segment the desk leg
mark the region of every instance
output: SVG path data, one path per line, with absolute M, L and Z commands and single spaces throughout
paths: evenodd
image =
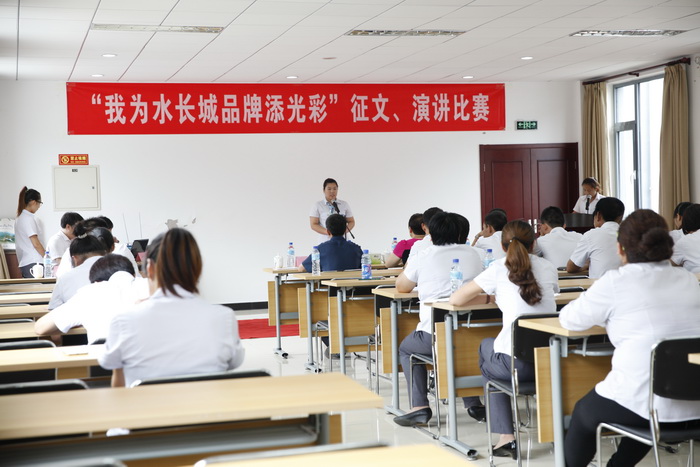
M 561 363 L 561 348 L 562 344 L 561 339 L 557 336 L 550 337 L 550 356 L 552 399 L 553 433 L 554 439 L 555 467 L 565 467 L 564 446 L 564 424 L 563 403 L 562 386 Z
M 341 373 L 346 374 L 345 349 L 345 336 L 344 331 L 343 310 L 343 306 L 345 295 L 345 291 L 342 287 L 338 289 L 337 300 L 338 326 L 340 362 L 340 369 Z
M 448 385 L 448 396 L 447 437 L 441 436 L 439 441 L 465 454 L 469 460 L 475 460 L 478 456 L 478 451 L 458 440 L 456 404 L 456 391 L 454 361 L 453 329 L 455 317 L 452 313 L 448 313 L 445 317 L 445 335 L 446 357 Z
M 305 365 L 305 369 L 318 373 L 320 369 L 314 358 L 312 325 L 312 298 L 311 298 L 313 283 L 307 280 L 306 285 L 306 295 L 307 317 L 306 316 L 308 334 L 307 341 L 307 361 Z
M 386 406 L 384 409 L 391 413 L 399 416 L 405 414 L 405 411 L 400 410 L 399 389 L 399 360 L 398 362 L 399 354 L 398 349 L 399 345 L 398 338 L 398 313 L 401 305 L 399 300 L 391 300 L 391 330 L 392 374 L 392 402 L 390 406 Z
M 275 304 L 276 324 L 276 340 L 277 346 L 274 350 L 274 353 L 281 356 L 283 358 L 288 358 L 288 353 L 284 351 L 281 347 L 281 323 L 280 300 L 280 293 L 281 275 L 277 274 L 275 277 L 275 296 L 276 300 Z

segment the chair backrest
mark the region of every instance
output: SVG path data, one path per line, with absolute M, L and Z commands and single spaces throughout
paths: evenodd
M 29 318 L 7 318 L 3 319 L 0 319 L 0 324 L 21 323 L 29 322 L 33 322 L 33 319 Z
M 558 313 L 549 313 L 547 314 L 526 314 L 518 317 L 513 321 L 511 330 L 512 334 L 512 355 L 514 358 L 528 362 L 534 362 L 534 349 L 538 347 L 548 347 L 551 334 L 544 332 L 526 328 L 519 326 L 520 319 L 532 319 L 558 317 Z
M 48 392 L 69 390 L 88 389 L 88 387 L 86 383 L 78 379 L 67 379 L 65 380 L 41 381 L 34 382 L 18 383 L 0 385 L 0 396 L 5 395 L 20 394 L 29 393 Z
M 23 349 L 42 348 L 55 347 L 55 344 L 53 342 L 46 340 L 38 340 L 25 340 L 5 342 L 0 342 L 0 351 L 5 350 L 14 350 Z
M 658 396 L 673 399 L 695 401 L 700 400 L 700 365 L 689 363 L 687 354 L 694 353 L 700 353 L 700 336 L 693 337 L 666 339 L 659 342 L 652 348 L 651 361 L 651 390 Z
M 271 376 L 270 373 L 265 370 L 252 370 L 248 371 L 240 371 L 236 372 L 230 371 L 211 373 L 194 374 L 157 378 L 145 380 L 137 380 L 132 383 L 130 387 L 142 386 L 140 385 L 163 384 L 211 380 L 232 379 L 240 378 L 263 377 L 267 377 Z

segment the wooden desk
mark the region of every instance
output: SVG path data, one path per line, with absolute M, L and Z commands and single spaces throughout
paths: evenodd
M 385 410 L 396 415 L 402 415 L 406 412 L 400 409 L 399 385 L 399 364 L 398 349 L 403 336 L 400 335 L 399 328 L 399 315 L 402 314 L 404 302 L 413 300 L 418 298 L 418 292 L 414 291 L 406 293 L 398 292 L 396 288 L 376 288 L 372 290 L 373 295 L 385 297 L 390 299 L 390 319 L 389 326 L 385 326 L 383 309 L 380 318 L 382 337 L 382 362 L 384 366 L 390 360 L 391 368 L 392 394 L 391 405 L 385 406 Z M 410 323 L 413 331 L 415 329 L 417 320 L 413 319 Z M 384 351 L 388 343 L 390 343 L 388 352 Z M 387 327 L 389 332 L 384 332 Z
M 555 466 L 560 467 L 565 466 L 564 455 L 564 413 L 571 413 L 574 404 L 610 371 L 610 358 L 593 358 L 570 354 L 568 350 L 568 339 L 607 334 L 605 329 L 597 326 L 585 331 L 571 331 L 563 328 L 559 323 L 558 318 L 542 318 L 538 319 L 524 319 L 519 322 L 520 326 L 552 334 L 549 348 L 535 348 L 535 365 L 538 406 L 537 410 L 539 441 L 544 442 L 554 441 Z M 562 357 L 566 357 L 567 369 L 562 370 Z M 564 389 L 566 385 L 566 398 Z
M 0 319 L 21 318 L 37 318 L 43 316 L 48 313 L 47 305 L 27 305 L 5 306 L 0 307 Z
M 574 278 L 568 279 L 560 278 L 558 282 L 560 288 L 575 287 L 581 287 L 586 290 L 592 286 L 596 279 L 582 278 Z
M 216 467 L 303 467 L 329 465 L 336 467 L 378 466 L 387 467 L 424 467 L 434 464 L 443 467 L 464 467 L 476 465 L 438 446 L 426 444 L 427 445 L 414 445 L 345 450 L 321 453 L 279 457 L 267 459 L 259 459 L 231 462 L 215 463 Z
M 98 365 L 97 358 L 104 350 L 104 345 L 93 345 L 91 346 L 75 346 L 9 350 L 0 351 L 0 372 L 36 370 L 41 369 L 78 368 Z M 84 351 L 84 353 L 74 354 L 78 351 Z
M 700 364 L 700 353 L 692 353 L 694 354 L 689 354 L 688 359 L 689 362 L 695 364 Z
M 136 388 L 110 388 L 3 396 L 0 400 L 0 439 L 4 440 L 100 432 L 116 427 L 131 429 L 158 429 L 191 425 L 208 425 L 215 429 L 221 423 L 259 420 L 259 424 L 268 426 L 284 419 L 311 416 L 310 423 L 318 434 L 317 442 L 324 444 L 329 441 L 329 413 L 382 407 L 382 399 L 343 374 L 330 374 L 250 378 L 141 386 Z M 91 442 L 101 441 L 105 452 L 90 454 L 94 456 L 111 455 L 110 444 L 129 437 L 116 437 L 99 440 L 85 439 L 80 442 L 89 446 Z M 273 432 L 267 434 L 265 440 L 275 442 Z M 235 436 L 229 436 L 225 443 L 236 443 Z M 186 454 L 179 450 L 178 455 Z
M 283 303 L 281 289 L 282 285 L 286 280 L 288 275 L 299 271 L 297 268 L 264 268 L 262 271 L 273 274 L 274 280 L 268 283 L 268 315 L 269 325 L 274 325 L 276 328 L 276 346 L 273 352 L 283 358 L 288 358 L 288 353 L 283 350 L 281 346 L 281 334 L 280 325 L 298 322 L 298 313 L 295 311 L 282 312 L 282 308 L 289 307 L 287 298 Z
M 475 457 L 478 453 L 473 448 L 458 440 L 456 399 L 458 389 L 478 387 L 482 385 L 481 374 L 473 364 L 468 362 L 466 366 L 476 374 L 465 376 L 460 376 L 466 383 L 458 385 L 456 381 L 456 371 L 454 330 L 456 329 L 456 322 L 459 314 L 481 310 L 497 309 L 497 305 L 493 303 L 468 306 L 455 306 L 445 302 L 436 302 L 431 304 L 432 308 L 448 311 L 444 323 L 439 327 L 444 337 L 444 344 L 439 343 L 437 347 L 437 370 L 439 374 L 438 379 L 438 390 L 440 394 L 440 386 L 447 384 L 447 388 L 442 390 L 442 394 L 447 393 L 448 407 L 447 426 L 447 436 L 441 436 L 440 441 L 465 454 L 470 459 Z M 556 305 L 563 305 L 577 298 L 581 292 L 558 293 L 555 298 Z M 478 329 L 481 337 L 485 337 L 485 333 L 500 331 L 500 327 L 496 328 L 483 327 Z M 474 353 L 475 349 L 471 348 L 470 353 Z
M 34 304 L 48 304 L 51 298 L 51 293 L 16 293 L 14 294 L 10 294 L 4 295 L 0 294 L 0 305 L 13 305 L 25 303 Z
M 5 285 L 0 284 L 0 295 L 20 294 L 41 293 L 52 293 L 55 286 L 55 284 L 42 284 L 21 284 L 17 285 L 13 284 Z
M 7 278 L 5 279 L 0 279 L 0 285 L 15 284 L 56 284 L 56 278 Z
M 0 323 L 0 340 L 13 339 L 33 339 L 39 337 L 34 330 L 34 322 L 28 322 L 24 323 Z M 82 327 L 77 327 L 69 330 L 66 334 L 87 334 L 86 330 Z
M 341 356 L 345 355 L 346 349 L 346 335 L 344 319 L 344 309 L 347 304 L 360 300 L 366 300 L 366 298 L 347 297 L 347 290 L 358 287 L 366 287 L 391 286 L 395 285 L 396 277 L 383 277 L 381 278 L 365 280 L 361 279 L 338 279 L 321 281 L 321 284 L 329 287 L 329 325 L 331 337 L 331 345 L 335 347 L 334 341 L 338 342 L 337 350 Z M 331 288 L 338 288 L 337 296 L 335 301 L 330 299 Z M 345 358 L 340 358 L 340 370 L 344 374 L 346 370 Z M 372 318 L 374 324 L 374 310 L 373 306 L 371 310 Z M 372 335 L 373 331 L 368 330 L 367 336 Z M 332 310 L 335 305 L 338 310 Z M 334 333 L 338 339 L 333 339 Z M 331 315 L 336 311 L 335 317 Z M 331 353 L 337 349 L 332 348 Z M 334 322 L 337 322 L 337 326 L 334 326 Z M 373 324 L 369 326 L 373 329 Z

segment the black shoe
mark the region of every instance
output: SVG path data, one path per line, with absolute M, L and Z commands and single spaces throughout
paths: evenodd
M 510 442 L 503 445 L 498 448 L 493 449 L 493 455 L 497 457 L 508 457 L 510 456 L 513 460 L 517 460 L 517 446 L 515 440 Z
M 482 423 L 486 422 L 486 410 L 484 406 L 472 406 L 467 408 L 468 415 L 479 422 Z
M 405 426 L 410 427 L 418 425 L 423 425 L 427 424 L 432 417 L 432 412 L 430 408 L 423 408 L 394 418 L 394 422 L 401 426 Z

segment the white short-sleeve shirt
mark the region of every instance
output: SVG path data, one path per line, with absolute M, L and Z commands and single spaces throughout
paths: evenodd
M 601 396 L 612 400 L 644 418 L 649 418 L 649 403 L 650 354 L 653 344 L 664 338 L 695 336 L 700 335 L 700 288 L 696 277 L 685 269 L 672 267 L 667 260 L 656 263 L 631 263 L 607 272 L 576 300 L 564 307 L 560 314 L 560 323 L 569 330 L 582 331 L 596 325 L 605 327 L 611 342 L 615 347 L 611 370 L 603 381 L 597 384 L 595 390 Z M 673 401 L 658 397 L 655 402 L 661 422 L 672 422 L 700 418 L 700 401 Z
M 555 227 L 546 235 L 538 237 L 536 241 L 542 256 L 553 264 L 558 268 L 566 266 L 568 261 L 583 235 L 579 233 L 567 231 L 561 227 Z
M 90 270 L 92 266 L 102 256 L 93 256 L 88 258 L 78 267 L 71 269 L 62 276 L 57 279 L 56 284 L 52 293 L 50 301 L 47 309 L 52 310 L 65 303 L 76 294 L 79 289 L 90 284 L 89 277 Z
M 69 247 L 72 240 L 66 236 L 64 232 L 59 230 L 58 232 L 51 237 L 47 243 L 46 247 L 53 264 L 57 265 L 60 258 L 62 260 L 63 255 Z
M 674 242 L 674 244 L 684 237 L 685 234 L 684 234 L 682 229 L 677 229 L 675 230 L 670 230 L 669 234 Z
M 559 291 L 557 270 L 551 262 L 537 256 L 530 254 L 531 267 L 536 280 L 540 287 L 542 294 L 542 300 L 534 305 L 528 305 L 520 296 L 519 287 L 510 281 L 508 277 L 509 272 L 505 264 L 505 258 L 494 261 L 490 266 L 473 280 L 487 294 L 496 296 L 496 302 L 503 315 L 503 327 L 496 338 L 494 344 L 494 352 L 511 355 L 511 325 L 517 317 L 525 314 L 548 313 L 556 313 L 556 305 L 554 295 Z
M 115 243 L 115 247 L 112 253 L 121 255 L 130 260 L 135 271 L 135 277 L 142 277 L 133 255 L 126 245 L 126 244 L 119 242 Z M 60 277 L 72 269 L 70 253 L 68 248 L 64 253 L 59 265 L 55 272 L 56 278 Z
M 354 217 L 351 208 L 347 202 L 336 198 L 335 203 L 337 204 L 339 213 L 332 204 L 324 199 L 323 200 L 316 202 L 312 207 L 309 214 L 310 217 L 318 217 L 320 225 L 324 228 L 326 227 L 326 219 L 332 214 L 340 214 L 347 218 Z M 319 242 L 329 241 L 330 236 L 323 234 L 319 234 Z
M 573 209 L 573 211 L 577 213 L 588 214 L 593 214 L 596 205 L 600 199 L 605 198 L 605 196 L 599 193 L 598 193 L 595 199 L 590 201 L 587 211 L 586 209 L 586 204 L 587 196 L 585 195 L 581 196 L 577 201 Z
M 223 371 L 237 368 L 243 361 L 245 353 L 239 336 L 237 320 L 233 310 L 224 306 L 209 304 L 199 297 L 176 286 L 181 297 L 164 294 L 163 290 L 157 290 L 149 299 L 114 317 L 110 325 L 103 355 L 99 357 L 99 364 L 106 369 L 123 369 L 126 385 L 131 385 L 134 381 L 162 377 Z
M 482 270 L 481 260 L 474 248 L 464 244 L 432 245 L 416 256 L 407 263 L 404 274 L 407 279 L 416 283 L 420 302 L 420 321 L 416 330 L 432 333 L 431 324 L 431 308 L 425 304 L 438 299 L 448 298 L 451 294 L 450 273 L 454 258 L 459 260 L 464 282 L 468 282 L 478 275 Z
M 115 315 L 132 307 L 140 300 L 146 299 L 149 294 L 148 281 L 142 278 L 136 279 L 126 271 L 118 271 L 107 281 L 92 283 L 81 288 L 70 300 L 53 310 L 47 315 L 53 320 L 59 330 L 64 333 L 75 326 L 83 326 L 87 331 L 88 342 L 92 343 L 100 339 L 106 339 L 110 322 Z
M 502 246 L 501 242 L 502 238 L 502 231 L 498 231 L 488 237 L 480 237 L 474 246 L 481 249 L 485 251 L 491 248 L 493 256 L 495 260 L 505 257 L 505 253 Z
M 35 215 L 29 211 L 25 209 L 15 221 L 15 245 L 18 262 L 19 267 L 39 263 L 43 263 L 43 256 L 38 253 L 31 241 L 30 237 L 41 234 Z
M 615 222 L 609 221 L 604 223 L 601 227 L 590 230 L 584 234 L 571 255 L 570 260 L 579 267 L 584 267 L 590 260 L 588 276 L 595 279 L 601 277 L 606 271 L 618 268 L 621 264 L 621 260 L 617 253 L 617 236 L 619 228 L 619 224 Z
M 695 273 L 700 272 L 700 229 L 698 231 L 685 235 L 675 243 L 671 260 L 676 264 L 682 266 L 686 269 Z
M 430 235 L 426 235 L 423 239 L 419 240 L 413 244 L 409 254 L 408 261 L 409 261 L 416 256 L 421 252 L 427 249 L 433 245 L 432 240 Z

